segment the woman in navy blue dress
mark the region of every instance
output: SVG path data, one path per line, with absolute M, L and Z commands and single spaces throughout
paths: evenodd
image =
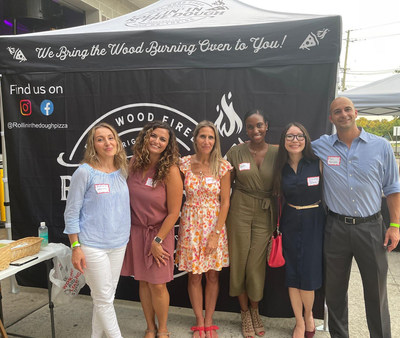
M 299 123 L 295 122 L 290 124 L 282 131 L 275 170 L 275 179 L 274 192 L 284 197 L 284 203 L 281 220 L 281 230 L 283 234 L 283 251 L 286 262 L 286 284 L 288 288 L 292 307 L 296 320 L 296 325 L 293 331 L 293 337 L 313 337 L 315 333 L 315 326 L 312 311 L 314 300 L 314 291 L 322 287 L 323 261 L 323 238 L 325 219 L 325 214 L 321 202 L 322 190 L 321 192 L 322 183 L 321 168 L 319 160 L 312 151 L 310 137 L 304 126 Z

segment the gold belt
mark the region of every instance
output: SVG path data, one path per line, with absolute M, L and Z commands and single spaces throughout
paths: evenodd
M 295 210 L 299 210 L 315 208 L 319 207 L 319 203 L 322 201 L 320 200 L 314 203 L 314 204 L 302 206 L 296 206 L 289 203 L 286 203 L 291 207 L 297 209 Z

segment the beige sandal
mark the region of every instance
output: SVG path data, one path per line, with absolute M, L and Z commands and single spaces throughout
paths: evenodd
M 253 338 L 255 334 L 255 333 L 250 312 L 250 310 L 246 310 L 248 311 L 241 311 L 242 327 L 242 332 L 244 337 L 247 338 Z
M 166 331 L 167 332 L 162 332 L 158 331 L 156 335 L 158 337 L 163 336 L 170 337 L 170 332 Z
M 146 329 L 145 332 L 145 336 L 149 333 L 153 333 L 155 338 L 157 335 L 157 328 L 155 329 Z
M 262 321 L 260 317 L 258 308 L 253 309 L 255 308 L 250 307 L 251 319 L 252 319 L 253 327 L 257 336 L 264 336 L 265 334 L 265 329 Z

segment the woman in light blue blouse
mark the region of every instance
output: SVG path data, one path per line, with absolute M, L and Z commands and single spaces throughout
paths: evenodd
M 72 262 L 75 268 L 82 272 L 90 288 L 93 301 L 92 338 L 100 338 L 105 333 L 107 337 L 117 338 L 122 337 L 117 320 L 113 304 L 116 289 L 130 232 L 130 215 L 129 194 L 126 181 L 127 171 L 127 161 L 125 151 L 115 129 L 110 124 L 102 123 L 92 128 L 89 133 L 86 144 L 86 149 L 82 163 L 72 176 L 64 217 L 65 221 L 65 228 L 64 233 L 68 234 L 72 249 Z

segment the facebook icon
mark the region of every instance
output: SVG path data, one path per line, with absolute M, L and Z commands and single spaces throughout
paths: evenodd
M 54 105 L 52 101 L 46 99 L 41 102 L 40 109 L 43 115 L 48 116 L 52 114 L 54 110 Z

